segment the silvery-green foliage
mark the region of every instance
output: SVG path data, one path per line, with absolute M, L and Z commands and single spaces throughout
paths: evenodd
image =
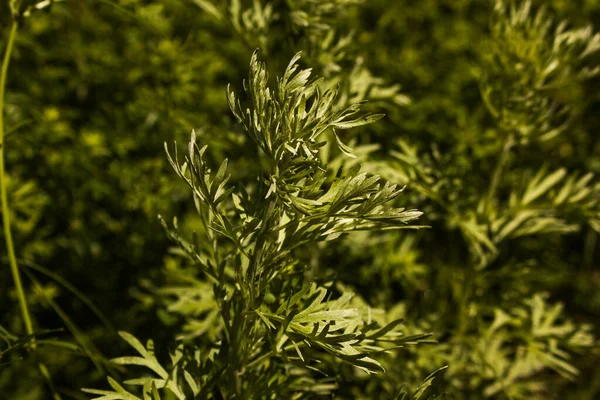
M 343 234 L 355 231 L 414 228 L 410 223 L 422 214 L 418 211 L 395 207 L 392 203 L 402 192 L 402 188 L 361 171 L 359 166 L 338 170 L 333 181 L 319 154 L 328 132 L 332 133 L 339 151 L 349 157 L 356 157 L 336 132 L 371 123 L 383 115 L 359 112 L 362 102 L 340 109 L 334 108 L 337 91 L 321 88 L 322 79 L 311 79 L 311 69 L 298 69 L 299 54 L 292 58 L 282 77 L 277 79 L 274 90 L 270 85 L 266 67 L 254 52 L 250 64 L 250 72 L 243 96 L 228 88 L 229 104 L 234 115 L 258 150 L 256 162 L 261 165 L 261 174 L 253 181 L 230 185 L 229 163 L 226 158 L 214 172 L 206 160 L 207 146 L 199 146 L 196 134 L 192 133 L 187 155 L 181 161 L 176 148 L 167 156 L 176 173 L 190 186 L 205 236 L 201 245 L 198 238 L 190 242 L 180 236 L 176 220 L 172 230 L 163 223 L 169 235 L 203 274 L 208 285 L 194 285 L 186 292 L 177 291 L 179 300 L 170 307 L 176 309 L 187 301 L 208 301 L 218 312 L 218 339 L 210 343 L 182 348 L 172 356 L 173 368 L 164 368 L 155 358 L 151 341 L 145 348 L 129 334 L 121 334 L 142 357 L 116 358 L 115 363 L 146 366 L 158 377 L 139 378 L 128 382 L 142 385 L 144 396 L 151 398 L 164 388 L 182 399 L 200 393 L 240 398 L 274 398 L 284 396 L 300 397 L 335 390 L 335 376 L 324 379 L 340 361 L 369 373 L 385 372 L 377 356 L 400 347 L 426 341 L 428 334 L 404 335 L 401 318 L 383 323 L 371 319 L 372 309 L 352 303 L 353 293 L 326 283 L 310 281 L 309 267 L 301 254 L 319 242 L 333 240 Z M 114 380 L 109 379 L 114 391 L 91 391 L 104 399 L 137 398 Z M 191 348 L 195 361 L 181 361 L 183 352 Z M 193 293 L 211 288 L 212 294 Z M 193 364 L 197 371 L 187 368 Z
M 568 29 L 565 23 L 556 25 L 544 9 L 536 12 L 530 1 L 510 3 L 496 1 L 492 18 L 490 37 L 482 41 L 475 70 L 482 101 L 491 117 L 475 136 L 451 126 L 442 145 L 417 136 L 399 139 L 387 160 L 365 153 L 364 169 L 377 172 L 387 179 L 411 187 L 410 197 L 431 221 L 433 239 L 411 237 L 401 232 L 386 240 L 395 251 L 381 251 L 384 246 L 376 235 L 361 239 L 361 250 L 354 250 L 356 243 L 348 239 L 349 258 L 369 253 L 356 281 L 368 280 L 369 284 L 391 280 L 402 289 L 399 297 L 392 290 L 372 296 L 388 303 L 395 300 L 407 311 L 406 318 L 416 325 L 408 328 L 431 330 L 445 338 L 436 346 L 419 348 L 394 371 L 416 371 L 448 364 L 442 386 L 456 398 L 553 398 L 555 388 L 564 387 L 573 379 L 585 385 L 584 378 L 579 377 L 583 355 L 595 354 L 594 330 L 557 302 L 556 288 L 565 286 L 574 271 L 585 274 L 568 246 L 587 232 L 587 237 L 596 238 L 599 212 L 597 180 L 592 172 L 570 168 L 551 148 L 574 140 L 569 129 L 578 116 L 578 98 L 583 82 L 597 74 L 593 56 L 597 54 L 599 38 L 590 28 Z M 439 246 L 440 252 L 424 252 L 428 245 Z M 594 241 L 586 242 L 586 251 L 593 253 Z
M 227 354 L 218 356 L 226 328 L 211 276 L 215 247 L 221 259 L 236 251 L 205 202 L 200 214 L 194 209 L 185 180 L 175 178 L 160 150 L 161 141 L 194 131 L 212 181 L 224 157 L 231 157 L 223 190 L 235 189 L 216 206 L 239 233 L 239 223 L 257 223 L 255 201 L 278 199 L 293 213 L 308 209 L 314 193 L 268 192 L 271 161 L 230 116 L 222 82 L 246 74 L 246 54 L 258 46 L 269 67 L 283 70 L 293 54 L 303 49 L 303 61 L 325 78 L 319 89 L 335 91 L 334 112 L 368 98 L 364 110 L 386 110 L 384 121 L 349 131 L 327 129 L 316 142 L 326 142 L 313 157 L 325 168 L 322 190 L 329 191 L 333 182 L 353 175 L 355 166 L 410 189 L 394 200 L 423 210 L 429 230 L 360 231 L 331 241 L 310 241 L 291 250 L 281 273 L 290 283 L 273 278 L 258 310 L 277 331 L 262 320 L 263 352 L 282 330 L 276 303 L 308 287 L 296 310 L 309 306 L 327 289 L 321 313 L 335 300 L 348 326 L 360 321 L 382 327 L 401 318 L 406 337 L 433 331 L 441 343 L 367 355 L 387 371 L 372 375 L 315 343 L 301 319 L 289 326 L 281 354 L 266 356 L 241 374 L 242 381 L 273 379 L 266 392 L 254 391 L 256 398 L 277 392 L 281 398 L 331 396 L 362 399 L 418 397 L 431 381 L 422 378 L 447 363 L 427 393 L 448 392 L 451 399 L 508 398 L 597 398 L 598 352 L 584 322 L 597 320 L 600 304 L 597 288 L 598 183 L 596 95 L 596 37 L 585 24 L 598 23 L 598 0 L 570 1 L 375 0 L 363 1 L 230 0 L 79 2 L 8 0 L 0 15 L 7 22 L 11 6 L 21 21 L 7 87 L 7 186 L 20 258 L 31 259 L 82 288 L 119 328 L 156 341 L 146 347 L 124 334 L 130 347 L 117 362 L 127 364 L 141 386 L 130 386 L 113 375 L 104 398 L 161 398 L 194 397 L 219 397 L 214 385 L 233 387 L 234 377 L 218 375 Z M 35 362 L 44 359 L 60 392 L 97 385 L 98 374 L 73 343 L 62 342 L 60 351 L 38 336 L 36 352 L 30 350 L 30 337 L 20 336 L 9 284 L 0 289 L 4 331 L 0 327 L 0 397 L 46 399 L 49 395 Z M 44 272 L 27 297 L 40 325 L 62 326 L 45 311 L 60 305 L 101 350 L 117 339 L 89 319 L 89 314 Z M 235 265 L 246 267 L 244 255 L 224 260 L 230 316 L 243 307 L 235 304 Z M 154 217 L 158 213 L 178 216 L 176 227 L 168 230 L 177 245 L 166 253 L 167 241 Z M 282 235 L 282 250 L 297 233 L 289 225 Z M 241 245 L 253 252 L 254 235 Z M 246 119 L 247 97 L 242 94 L 242 117 Z M 142 302 L 132 307 L 128 292 Z M 413 103 L 399 93 L 399 82 Z M 355 291 L 346 303 L 336 300 Z M 291 195 L 296 204 L 276 197 Z M 105 296 L 108 289 L 120 296 Z M 556 23 L 566 17 L 570 25 Z
M 578 370 L 570 363 L 571 355 L 563 349 L 586 351 L 594 345 L 595 340 L 591 333 L 592 327 L 588 325 L 577 325 L 561 316 L 563 309 L 561 304 L 548 305 L 547 296 L 537 294 L 525 300 L 523 304 L 506 312 L 499 308 L 494 309 L 494 321 L 483 333 L 471 360 L 473 370 L 478 369 L 483 377 L 495 381 L 485 387 L 484 394 L 489 397 L 502 392 L 511 397 L 520 398 L 530 396 L 543 386 L 531 378 L 537 373 L 549 368 L 569 379 L 577 378 Z M 513 341 L 516 336 L 518 340 L 516 347 Z
M 594 34 L 591 27 L 569 29 L 567 22 L 555 23 L 545 8 L 533 12 L 531 0 L 516 2 L 496 1 L 491 24 L 491 38 L 482 50 L 485 61 L 481 66 L 479 77 L 483 97 L 489 110 L 498 121 L 500 128 L 509 134 L 514 134 L 518 140 L 523 141 L 551 139 L 568 128 L 572 111 L 559 94 L 567 87 L 594 76 L 600 72 L 599 67 L 588 67 L 587 62 L 600 48 L 600 34 Z
M 230 26 L 249 47 L 260 47 L 268 59 L 290 50 L 281 48 L 280 36 L 285 35 L 290 49 L 302 49 L 305 57 L 326 79 L 326 86 L 333 88 L 340 84 L 340 94 L 337 99 L 338 106 L 342 107 L 367 99 L 393 105 L 406 105 L 409 101 L 408 97 L 400 93 L 400 84 L 389 84 L 380 78 L 372 75 L 361 56 L 352 47 L 352 43 L 355 39 L 355 31 L 341 31 L 338 27 L 339 21 L 353 9 L 366 3 L 362 0 L 309 0 L 280 2 L 259 0 L 248 1 L 234 0 L 219 2 L 208 0 L 194 0 L 195 4 L 221 24 Z M 349 62 L 355 66 L 347 73 L 345 66 Z

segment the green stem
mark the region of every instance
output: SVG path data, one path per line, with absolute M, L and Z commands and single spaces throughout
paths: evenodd
M 486 213 L 490 211 L 491 204 L 496 193 L 497 188 L 500 182 L 501 175 L 508 158 L 511 149 L 514 143 L 514 138 L 513 134 L 508 134 L 503 146 L 502 152 L 499 159 L 493 174 L 491 182 L 485 204 L 484 213 Z
M 3 227 L 11 272 L 18 297 L 22 316 L 28 336 L 34 333 L 25 295 L 22 284 L 15 254 L 11 230 L 9 208 L 7 196 L 4 159 L 4 121 L 3 117 L 4 105 L 4 97 L 7 73 L 14 42 L 16 38 L 18 23 L 13 20 L 3 60 L 0 78 L 0 197 L 3 220 Z
M 597 233 L 592 228 L 588 227 L 588 231 L 585 240 L 583 258 L 583 267 L 587 270 L 591 270 L 593 264 L 594 258 L 594 251 L 596 247 L 597 239 Z
M 469 329 L 469 300 L 471 296 L 472 286 L 472 271 L 469 267 L 464 270 L 464 274 L 461 288 L 462 290 L 460 300 L 459 313 L 459 317 L 458 336 L 462 339 L 467 333 Z
M 13 243 L 10 220 L 5 174 L 4 151 L 4 141 L 5 137 L 4 126 L 4 98 L 7 74 L 14 43 L 17 34 L 18 22 L 13 18 L 12 23 L 0 73 L 0 198 L 3 221 L 3 228 L 10 267 L 14 283 L 18 297 L 25 328 L 28 335 L 33 335 L 33 327 L 27 304 L 25 293 L 23 289 Z M 49 372 L 44 363 L 38 361 L 38 367 L 40 372 L 46 380 L 52 393 L 53 400 L 61 400 L 61 397 L 56 390 L 54 386 Z M 34 338 L 31 342 L 31 348 L 35 348 L 36 343 Z

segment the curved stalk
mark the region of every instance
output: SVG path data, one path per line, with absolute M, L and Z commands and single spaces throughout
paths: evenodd
M 27 304 L 26 297 L 24 292 L 16 259 L 11 229 L 5 174 L 4 155 L 4 97 L 7 73 L 13 47 L 17 32 L 18 23 L 13 20 L 9 35 L 6 49 L 4 55 L 0 76 L 0 198 L 3 224 L 3 228 L 10 267 L 20 306 L 22 317 L 25 325 L 26 333 L 29 335 L 33 334 L 33 328 Z
M 506 138 L 504 145 L 497 164 L 493 173 L 485 204 L 484 212 L 489 212 L 492 203 L 498 186 L 499 185 L 501 176 L 509 155 L 511 149 L 514 144 L 514 138 L 513 134 L 509 134 Z

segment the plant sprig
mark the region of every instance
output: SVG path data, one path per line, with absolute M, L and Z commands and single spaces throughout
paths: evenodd
M 201 364 L 211 365 L 206 371 L 207 380 L 226 396 L 254 398 L 260 393 L 275 393 L 274 381 L 279 393 L 298 391 L 297 378 L 281 375 L 286 368 L 300 368 L 304 377 L 342 360 L 369 373 L 385 372 L 375 356 L 402 346 L 427 341 L 428 334 L 406 337 L 401 333 L 402 320 L 395 320 L 384 326 L 365 321 L 363 313 L 348 305 L 352 296 L 348 291 L 333 301 L 334 292 L 315 282 L 304 283 L 308 267 L 300 255 L 301 251 L 320 241 L 331 240 L 351 231 L 407 228 L 422 212 L 390 206 L 404 190 L 378 177 L 360 172 L 359 165 L 347 171 L 339 170 L 335 181 L 328 180 L 327 166 L 318 155 L 329 134 L 342 154 L 352 157 L 352 150 L 343 143 L 335 131 L 363 126 L 382 118 L 381 114 L 360 113 L 361 102 L 339 110 L 334 107 L 336 90 L 321 90 L 322 79 L 310 79 L 311 69 L 298 69 L 299 54 L 293 57 L 274 90 L 270 87 L 266 67 L 255 52 L 251 58 L 249 80 L 244 83 L 245 97 L 241 98 L 228 87 L 229 104 L 234 116 L 254 143 L 263 162 L 260 176 L 236 186 L 230 184 L 229 162 L 226 158 L 214 173 L 205 159 L 207 146 L 199 146 L 193 131 L 185 159 L 180 161 L 176 146 L 173 156 L 167 151 L 169 161 L 176 172 L 190 187 L 208 242 L 200 246 L 191 244 L 179 235 L 176 220 L 172 231 L 163 223 L 169 235 L 213 284 L 213 294 L 223 325 L 220 340 L 200 354 Z M 178 365 L 168 373 L 131 335 L 123 334 L 144 358 L 119 358 L 117 363 L 143 365 L 159 376 L 158 380 L 129 381 L 143 384 L 145 397 L 166 387 L 180 399 L 186 391 L 177 384 L 188 371 L 177 373 Z M 116 392 L 94 391 L 107 396 L 131 396 L 114 381 L 110 381 Z M 277 379 L 266 382 L 252 378 L 270 369 Z M 316 367 L 327 353 L 332 357 L 324 366 Z M 199 376 L 190 375 L 200 389 Z

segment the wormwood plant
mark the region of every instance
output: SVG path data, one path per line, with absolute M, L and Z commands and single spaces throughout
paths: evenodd
M 169 235 L 191 259 L 212 285 L 212 298 L 219 317 L 213 321 L 218 327 L 217 340 L 204 346 L 180 346 L 171 357 L 171 367 L 163 367 L 155 357 L 152 341 L 145 346 L 128 333 L 120 334 L 140 355 L 113 360 L 119 364 L 144 366 L 152 371 L 152 375 L 124 382 L 141 386 L 144 398 L 158 399 L 160 390 L 170 391 L 178 398 L 261 398 L 302 397 L 317 393 L 327 393 L 335 388 L 334 372 L 336 363 L 345 362 L 369 373 L 385 372 L 376 355 L 424 339 L 429 335 L 404 336 L 400 329 L 402 320 L 394 320 L 383 326 L 369 318 L 370 310 L 355 308 L 350 291 L 339 290 L 334 284 L 312 281 L 306 253 L 316 242 L 333 240 L 346 233 L 364 230 L 401 229 L 421 215 L 419 211 L 396 208 L 391 203 L 403 190 L 395 185 L 355 169 L 338 171 L 334 181 L 327 180 L 327 167 L 318 156 L 330 133 L 342 153 L 354 158 L 351 149 L 342 142 L 336 132 L 375 122 L 382 114 L 360 114 L 361 102 L 340 110 L 333 108 L 337 91 L 319 89 L 323 79 L 310 79 L 311 69 L 298 70 L 299 54 L 292 58 L 283 76 L 277 80 L 275 89 L 269 87 L 265 64 L 259 62 L 255 51 L 250 63 L 250 78 L 244 85 L 245 97 L 240 99 L 233 90 L 227 89 L 231 111 L 259 151 L 257 157 L 263 172 L 253 181 L 230 187 L 227 158 L 214 173 L 205 160 L 206 146 L 199 146 L 193 131 L 185 160 L 181 163 L 176 148 L 168 157 L 175 171 L 191 188 L 204 235 L 189 242 L 179 235 L 176 219 L 172 230 L 166 227 Z M 90 393 L 101 395 L 97 399 L 138 399 L 110 377 L 111 391 L 86 389 Z
M 572 237 L 583 231 L 593 238 L 599 227 L 600 205 L 599 186 L 592 172 L 570 169 L 558 151 L 574 141 L 572 130 L 580 112 L 582 83 L 598 73 L 594 58 L 600 48 L 600 36 L 588 28 L 569 28 L 565 22 L 556 23 L 545 9 L 536 10 L 528 0 L 520 3 L 496 1 L 490 20 L 490 36 L 482 40 L 475 77 L 479 85 L 482 102 L 492 118 L 490 126 L 470 137 L 459 129 L 446 144 L 399 140 L 390 160 L 367 162 L 365 168 L 378 172 L 387 179 L 410 185 L 419 196 L 414 199 L 432 220 L 433 229 L 430 235 L 423 235 L 422 247 L 433 244 L 426 239 L 435 235 L 434 243 L 444 243 L 439 252 L 421 252 L 413 238 L 400 234 L 389 240 L 388 251 L 381 251 L 382 243 L 371 237 L 376 269 L 362 268 L 362 277 L 382 275 L 381 279 L 394 279 L 402 288 L 402 306 L 408 311 L 406 318 L 445 337 L 439 346 L 417 350 L 414 360 L 399 366 L 398 371 L 412 371 L 442 363 L 450 365 L 444 382 L 454 398 L 561 398 L 558 391 L 578 379 L 584 388 L 588 378 L 579 377 L 583 357 L 592 362 L 597 347 L 592 326 L 556 300 L 557 293 L 569 286 L 570 293 L 578 293 L 571 286 L 571 276 L 589 273 L 572 243 L 578 243 Z M 586 240 L 584 253 L 593 254 L 595 244 Z M 593 390 L 583 389 L 580 398 L 595 398 Z M 397 294 L 390 290 L 380 297 L 391 302 Z
M 399 93 L 400 84 L 390 85 L 370 72 L 360 54 L 352 45 L 356 31 L 340 28 L 352 10 L 365 3 L 363 0 L 347 0 L 251 1 L 231 0 L 225 1 L 193 0 L 195 4 L 212 17 L 219 25 L 224 26 L 235 33 L 250 49 L 260 47 L 264 58 L 275 64 L 286 63 L 290 55 L 298 49 L 302 49 L 303 55 L 309 64 L 316 68 L 325 79 L 325 86 L 333 88 L 339 85 L 337 102 L 340 107 L 345 107 L 352 103 L 364 100 L 368 97 L 370 102 L 379 101 L 384 106 L 408 104 L 409 100 L 407 96 Z M 353 68 L 345 68 L 348 63 L 353 63 Z
M 264 15 L 267 26 L 262 58 L 283 70 L 296 49 L 305 48 L 303 59 L 327 77 L 323 87 L 335 87 L 332 76 L 341 83 L 335 107 L 344 107 L 368 96 L 371 108 L 385 106 L 386 97 L 406 99 L 368 74 L 363 63 L 352 69 L 342 67 L 357 56 L 350 39 L 337 24 L 357 2 L 282 2 L 250 1 L 214 2 L 218 8 L 227 11 L 223 29 L 193 2 L 164 1 L 98 2 L 22 2 L 21 15 L 54 3 L 50 11 L 21 22 L 11 64 L 12 70 L 5 110 L 9 139 L 7 186 L 17 255 L 22 272 L 45 275 L 32 285 L 24 274 L 24 289 L 35 327 L 40 316 L 48 327 L 62 326 L 64 321 L 50 317 L 50 309 L 62 309 L 62 314 L 71 320 L 65 325 L 77 327 L 79 342 L 106 348 L 115 338 L 92 319 L 80 301 L 73 301 L 65 286 L 46 273 L 30 268 L 35 264 L 76 284 L 99 309 L 110 310 L 110 320 L 122 329 L 134 331 L 154 317 L 152 313 L 140 314 L 127 296 L 105 296 L 106 290 L 122 293 L 142 276 L 151 282 L 161 264 L 168 240 L 154 226 L 156 213 L 170 214 L 170 209 L 177 209 L 180 227 L 184 232 L 193 218 L 193 204 L 186 205 L 183 181 L 173 179 L 155 145 L 173 132 L 195 128 L 200 136 L 218 126 L 222 135 L 205 135 L 200 141 L 211 146 L 210 159 L 221 159 L 223 153 L 236 158 L 236 170 L 261 167 L 244 153 L 243 135 L 223 123 L 223 111 L 228 107 L 220 84 L 223 75 L 230 79 L 244 70 L 247 51 L 263 45 L 261 30 L 252 27 Z M 44 359 L 60 392 L 98 380 L 89 359 L 38 345 L 35 357 Z M 0 371 L 0 392 L 8 397 L 46 398 L 46 383 L 26 359 Z M 8 262 L 4 271 L 7 290 L 0 289 L 2 325 L 19 334 L 22 319 L 12 306 Z M 161 323 L 177 314 L 173 309 L 189 311 L 196 317 L 199 311 L 172 294 L 176 302 L 160 315 Z M 185 324 L 196 336 L 202 331 L 197 324 L 212 328 L 212 319 L 188 317 Z M 240 8 L 231 16 L 242 24 L 230 40 L 215 41 L 213 37 L 228 37 L 230 29 L 229 13 L 237 3 Z M 158 341 L 173 335 L 165 328 L 152 338 Z M 182 294 L 181 288 L 168 288 L 160 292 Z M 9 13 L 0 12 L 0 17 L 10 25 Z M 17 357 L 14 350 L 3 358 Z M 206 337 L 216 333 L 207 328 Z M 89 347 L 88 355 L 98 353 Z
M 338 398 L 395 398 L 404 380 L 412 392 L 429 372 L 448 363 L 449 369 L 435 380 L 433 391 L 447 390 L 452 399 L 598 398 L 600 383 L 599 353 L 588 324 L 600 313 L 597 266 L 598 189 L 597 89 L 595 35 L 579 24 L 598 23 L 598 1 L 346 0 L 171 0 L 81 1 L 55 3 L 51 11 L 23 21 L 24 12 L 38 9 L 34 0 L 21 3 L 4 105 L 5 183 L 15 250 L 35 335 L 26 334 L 7 257 L 0 272 L 0 357 L 0 399 L 46 399 L 51 396 L 37 363 L 44 361 L 60 396 L 82 398 L 79 387 L 96 387 L 106 373 L 94 370 L 88 357 L 105 367 L 93 348 L 52 339 L 60 334 L 39 329 L 68 326 L 77 341 L 108 349 L 116 338 L 94 320 L 82 301 L 73 301 L 65 282 L 73 282 L 101 310 L 110 310 L 110 321 L 123 330 L 153 337 L 157 355 L 130 336 L 120 345 L 142 347 L 151 369 L 140 370 L 140 379 L 178 376 L 177 389 L 186 397 L 194 397 L 184 375 L 216 377 L 198 397 L 225 397 L 213 387 L 233 388 L 233 376 L 218 357 L 226 332 L 214 282 L 180 246 L 166 254 L 169 239 L 156 228 L 155 214 L 178 215 L 177 229 L 171 231 L 214 266 L 212 233 L 221 258 L 235 252 L 235 242 L 203 225 L 184 179 L 173 179 L 171 168 L 157 149 L 165 139 L 196 129 L 196 142 L 208 146 L 201 159 L 212 168 L 211 183 L 224 157 L 232 159 L 224 189 L 236 188 L 217 207 L 235 228 L 242 225 L 233 197 L 243 187 L 254 202 L 259 183 L 270 180 L 270 158 L 255 146 L 252 137 L 229 117 L 222 84 L 246 73 L 246 55 L 257 46 L 269 68 L 283 71 L 294 53 L 303 49 L 303 61 L 324 77 L 319 91 L 337 90 L 332 113 L 368 97 L 362 111 L 385 109 L 387 117 L 379 122 L 343 132 L 343 143 L 351 147 L 356 160 L 340 152 L 331 128 L 323 132 L 317 159 L 325 168 L 323 192 L 357 165 L 392 182 L 411 186 L 401 201 L 423 211 L 430 230 L 361 231 L 330 241 L 303 244 L 292 250 L 289 259 L 295 262 L 289 291 L 315 283 L 297 305 L 298 310 L 324 289 L 326 302 L 356 290 L 346 306 L 381 327 L 403 317 L 402 333 L 435 332 L 441 343 L 370 355 L 387 373 L 369 374 L 317 346 L 297 345 L 309 367 L 299 358 L 288 335 L 282 351 L 244 368 L 251 377 L 273 377 L 268 368 L 274 363 L 290 377 L 274 395 L 283 398 L 327 393 Z M 224 289 L 234 315 L 235 267 L 246 259 L 236 253 L 226 260 Z M 259 311 L 276 314 L 275 300 L 283 300 L 277 277 L 271 280 Z M 1 48 L 8 41 L 12 20 L 8 0 L 0 3 Z M 271 320 L 277 331 L 263 325 L 266 351 L 282 324 Z M 173 351 L 174 367 L 165 349 L 174 337 L 186 344 Z M 177 396 L 157 383 L 157 395 L 171 400 Z M 143 397 L 142 389 L 117 383 L 135 396 Z M 295 389 L 299 385 L 317 387 L 312 393 Z M 50 308 L 71 320 L 66 322 L 48 312 Z M 108 397 L 127 397 L 116 388 Z M 413 102 L 397 91 L 400 83 Z M 566 16 L 573 24 L 559 23 Z

